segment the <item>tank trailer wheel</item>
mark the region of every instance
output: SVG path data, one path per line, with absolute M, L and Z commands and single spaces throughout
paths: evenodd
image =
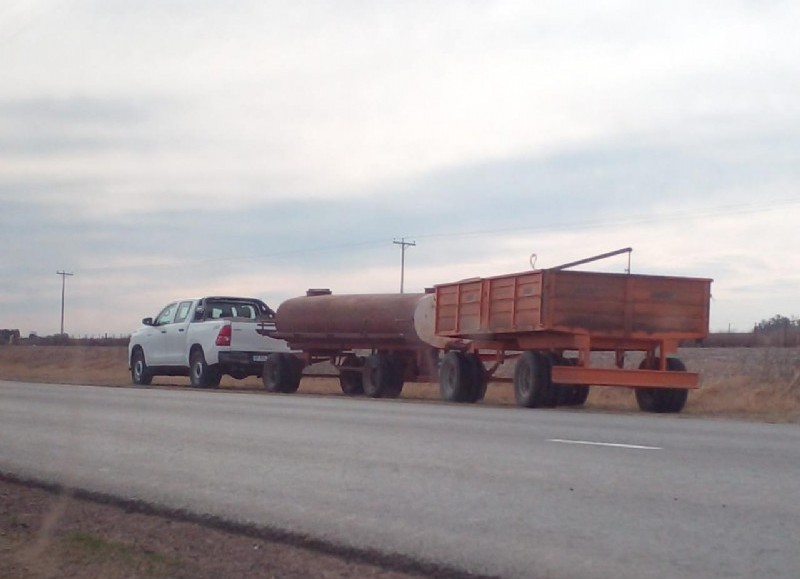
M 635 394 L 636 400 L 641 411 L 656 413 L 679 413 L 684 407 L 688 397 L 688 389 L 676 388 L 635 388 Z M 666 364 L 667 370 L 685 372 L 686 368 L 683 362 L 677 358 L 667 358 Z M 639 366 L 640 369 L 653 369 L 653 365 L 646 358 Z
M 370 398 L 393 397 L 397 397 L 400 393 L 403 383 L 403 379 L 402 374 L 399 374 L 399 369 L 393 358 L 386 354 L 382 353 L 369 355 L 365 361 L 362 371 L 362 377 L 364 394 Z
M 190 359 L 190 380 L 192 387 L 199 388 L 215 388 L 219 386 L 221 379 L 221 373 L 217 365 L 207 365 L 203 352 L 201 348 L 196 348 L 191 352 Z
M 284 353 L 272 353 L 267 356 L 262 373 L 262 382 L 265 388 L 268 392 L 279 393 L 293 393 L 297 391 L 300 382 L 302 371 L 302 362 L 294 356 Z
M 516 402 L 518 406 L 534 408 L 555 406 L 557 401 L 557 391 L 551 380 L 551 363 L 549 357 L 539 352 L 531 351 L 526 351 L 519 358 L 516 365 L 513 382 Z
M 385 398 L 398 398 L 402 391 L 404 383 L 405 369 L 404 361 L 399 357 L 395 356 L 389 358 L 390 364 L 392 367 L 392 371 L 390 384 L 388 388 L 384 389 L 383 396 Z
M 344 370 L 340 368 L 339 380 L 342 391 L 345 395 L 354 396 L 364 394 L 363 379 L 362 370 L 356 370 L 352 369 Z M 356 367 L 363 368 L 364 363 L 364 359 L 359 357 L 354 354 L 348 354 L 341 365 L 350 368 Z
M 153 375 L 147 366 L 143 351 L 138 347 L 133 353 L 131 360 L 131 377 L 134 384 L 143 386 L 151 384 L 153 377 Z

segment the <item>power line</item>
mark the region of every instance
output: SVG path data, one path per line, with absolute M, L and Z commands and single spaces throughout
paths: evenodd
M 743 204 L 733 204 L 649 215 L 641 214 L 609 218 L 543 223 L 521 226 L 457 231 L 444 231 L 423 233 L 413 236 L 417 239 L 439 239 L 492 236 L 533 231 L 537 233 L 559 231 L 570 231 L 596 229 L 606 227 L 657 223 L 696 218 L 760 213 L 800 206 L 800 199 L 784 199 Z M 222 263 L 228 264 L 267 259 L 368 247 L 376 247 L 386 242 L 386 238 L 285 250 L 247 256 L 182 259 L 177 262 L 129 264 L 122 266 L 99 266 L 82 268 L 81 272 L 98 273 L 139 268 L 157 268 L 194 267 L 207 264 Z M 402 247 L 413 246 L 415 242 L 406 242 Z M 405 243 L 403 239 L 393 242 L 399 245 Z
M 800 205 L 800 200 L 794 199 L 788 199 L 768 203 L 764 202 L 760 203 L 726 205 L 654 215 L 644 215 L 640 214 L 627 217 L 595 219 L 580 221 L 569 221 L 558 223 L 527 225 L 523 226 L 459 231 L 426 233 L 415 235 L 419 239 L 446 238 L 500 235 L 507 233 L 530 231 L 569 231 L 583 229 L 593 229 L 610 226 L 633 225 L 690 219 L 691 218 L 762 213 L 774 210 Z

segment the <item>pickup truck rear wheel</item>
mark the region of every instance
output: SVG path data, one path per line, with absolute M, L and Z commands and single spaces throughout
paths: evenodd
M 191 385 L 196 388 L 214 388 L 220 385 L 221 378 L 221 373 L 216 365 L 207 365 L 202 349 L 197 348 L 192 351 L 190 358 L 190 377 Z
M 279 393 L 293 393 L 297 391 L 300 382 L 302 371 L 302 364 L 300 360 L 290 354 L 282 353 L 272 353 L 267 356 L 262 373 L 262 381 L 265 388 L 268 392 Z
M 131 358 L 131 372 L 132 382 L 137 385 L 148 385 L 152 383 L 153 375 L 146 363 L 143 351 L 137 347 L 134 351 Z

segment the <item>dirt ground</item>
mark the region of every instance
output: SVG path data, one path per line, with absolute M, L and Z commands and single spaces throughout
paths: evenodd
M 422 569 L 417 574 L 411 571 L 412 564 L 401 560 L 369 561 L 370 554 L 325 552 L 324 546 L 303 546 L 301 539 L 278 540 L 254 531 L 230 530 L 175 517 L 137 511 L 135 507 L 111 504 L 92 498 L 77 497 L 67 491 L 26 484 L 0 476 L 0 579 L 99 578 L 112 579 L 154 578 L 219 579 L 252 577 L 279 578 L 331 578 L 398 579 L 450 575 L 446 570 Z
M 345 552 L 298 537 L 284 537 L 254 529 L 231 529 L 218 522 L 188 518 L 172 513 L 154 513 L 145 506 L 118 504 L 106 497 L 87 496 L 78 491 L 43 487 L 0 474 L 0 579 L 32 579 L 64 577 L 143 578 L 157 577 L 194 578 L 273 577 L 277 578 L 326 577 L 402 578 L 409 577 L 458 577 L 447 569 L 421 567 L 412 562 L 371 553 Z M 730 348 L 726 349 L 684 349 L 679 354 L 690 370 L 701 372 L 701 388 L 691 393 L 682 416 L 695 416 L 800 423 L 800 348 Z M 125 347 L 0 346 L 0 380 L 123 386 L 130 386 Z M 638 412 L 632 392 L 626 389 L 593 388 L 585 407 L 587 412 Z M 297 394 L 342 396 L 336 378 L 305 377 Z M 408 384 L 399 402 L 439 402 L 438 387 L 430 384 Z M 509 406 L 514 404 L 510 383 L 492 383 L 482 405 Z M 259 379 L 236 380 L 224 378 L 221 389 L 246 390 L 266 396 Z M 188 388 L 188 378 L 157 378 L 154 388 Z M 501 368 L 500 376 L 510 376 L 510 368 Z

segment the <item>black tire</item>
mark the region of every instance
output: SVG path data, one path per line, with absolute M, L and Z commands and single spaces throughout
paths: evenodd
M 132 353 L 131 362 L 131 379 L 134 384 L 144 386 L 151 384 L 153 377 L 153 373 L 148 367 L 142 349 L 137 347 Z
M 568 384 L 555 384 L 557 399 L 557 406 L 578 406 L 583 405 L 586 401 L 590 391 L 588 385 Z M 560 356 L 555 359 L 554 364 L 574 366 L 576 365 L 575 359 Z
M 475 403 L 483 400 L 487 391 L 488 381 L 488 374 L 482 360 L 477 353 L 473 353 L 466 356 L 470 378 L 473 386 L 471 396 L 467 401 L 471 403 Z
M 356 371 L 341 371 L 339 378 L 340 386 L 343 393 L 348 396 L 356 396 L 364 394 L 363 381 L 361 373 Z
M 559 384 L 557 387 L 557 393 L 558 397 L 557 402 L 557 406 L 578 406 L 583 405 L 586 401 L 590 391 L 589 386 L 583 385 L 579 385 Z
M 572 385 L 573 391 L 571 400 L 569 406 L 579 406 L 583 405 L 587 401 L 590 391 L 590 387 L 587 385 Z
M 201 348 L 196 348 L 191 352 L 190 359 L 190 381 L 192 386 L 196 388 L 214 388 L 219 386 L 221 379 L 221 373 L 216 365 L 207 365 L 203 352 Z
M 348 396 L 355 396 L 364 394 L 362 370 L 354 368 L 359 367 L 363 367 L 364 362 L 363 358 L 360 358 L 353 353 L 345 357 L 342 365 L 348 369 L 340 369 L 339 379 L 341 388 L 343 393 Z
M 655 413 L 678 413 L 682 411 L 688 398 L 688 389 L 676 388 L 635 388 L 635 395 L 637 403 L 641 411 Z M 666 365 L 667 370 L 682 372 L 686 371 L 686 367 L 680 359 L 676 358 L 667 358 Z M 640 369 L 653 369 L 654 364 L 645 359 L 640 365 Z
M 362 371 L 362 381 L 364 393 L 368 397 L 373 398 L 390 397 L 399 395 L 398 384 L 397 370 L 392 358 L 385 354 L 380 353 L 368 356 L 365 361 Z M 402 377 L 399 377 L 400 389 L 402 389 Z
M 514 389 L 516 402 L 518 406 L 530 408 L 549 407 L 555 406 L 557 401 L 557 392 L 551 380 L 551 363 L 549 357 L 538 352 L 532 351 L 526 351 L 520 357 L 517 362 L 514 375 Z
M 442 360 L 439 372 L 439 378 L 440 394 L 443 400 L 450 402 L 464 402 L 473 401 L 474 393 L 474 381 L 472 378 L 472 367 L 463 353 L 458 351 L 450 351 L 445 354 Z
M 394 356 L 389 358 L 392 369 L 391 378 L 389 386 L 384 389 L 382 398 L 398 398 L 402 391 L 404 385 L 405 367 L 403 359 Z
M 296 356 L 289 354 L 283 354 L 288 357 L 291 376 L 290 374 L 290 379 L 284 390 L 285 393 L 296 393 L 299 387 L 302 377 L 302 373 L 304 366 L 304 361 Z
M 262 373 L 262 382 L 266 390 L 273 393 L 294 393 L 298 389 L 302 374 L 302 361 L 290 354 L 282 353 L 272 353 L 267 356 Z

